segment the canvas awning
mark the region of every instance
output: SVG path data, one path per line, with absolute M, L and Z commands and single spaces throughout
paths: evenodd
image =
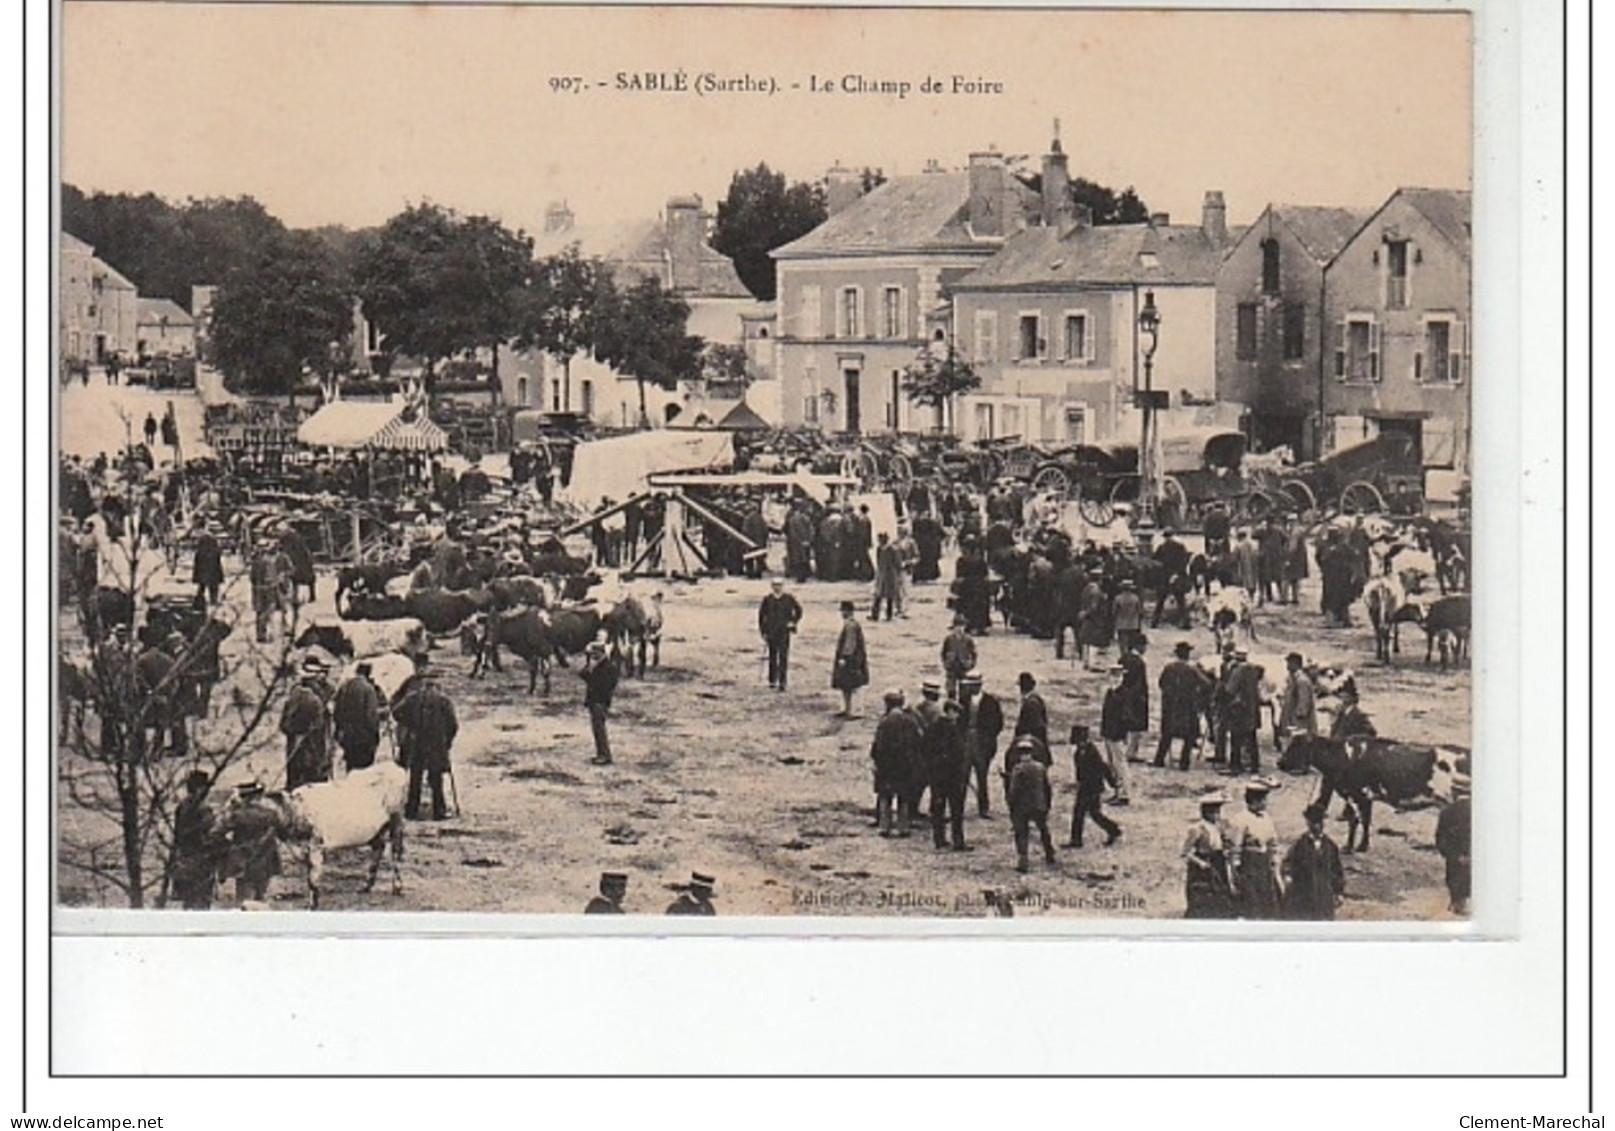
M 724 431 L 668 430 L 646 431 L 579 444 L 575 450 L 570 481 L 558 494 L 566 502 L 592 508 L 604 497 L 619 501 L 646 490 L 648 477 L 659 472 L 708 470 L 720 470 L 733 465 L 732 435 Z
M 772 427 L 743 400 L 733 407 L 717 424 L 718 429 L 729 431 L 769 431 Z
M 370 447 L 392 450 L 439 451 L 447 448 L 447 434 L 422 413 L 401 402 L 334 401 L 325 405 L 299 427 L 297 435 L 300 442 L 310 446 L 355 449 Z

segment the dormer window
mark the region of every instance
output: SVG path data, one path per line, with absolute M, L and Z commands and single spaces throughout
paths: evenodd
M 1139 257 L 1141 265 L 1145 268 L 1152 269 L 1159 267 L 1159 260 L 1158 255 L 1154 252 L 1146 251 L 1140 253 Z
M 1386 279 L 1386 308 L 1391 309 L 1402 309 L 1407 307 L 1409 300 L 1409 241 L 1403 239 L 1387 240 L 1386 247 L 1387 274 Z

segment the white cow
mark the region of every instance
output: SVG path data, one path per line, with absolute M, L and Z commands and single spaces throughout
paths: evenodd
M 417 669 L 414 659 L 406 654 L 394 652 L 352 661 L 345 666 L 341 674 L 341 682 L 345 682 L 355 676 L 360 663 L 368 663 L 371 669 L 370 679 L 388 703 L 392 702 L 407 681 L 413 677 Z
M 1252 618 L 1253 602 L 1249 593 L 1241 587 L 1227 586 L 1204 599 L 1204 608 L 1208 624 L 1213 634 L 1217 650 L 1219 654 L 1226 644 L 1235 642 L 1238 628 L 1243 628 L 1248 640 L 1253 643 L 1258 640 Z
M 409 775 L 403 767 L 391 761 L 380 761 L 373 765 L 353 772 L 338 781 L 313 783 L 298 787 L 289 794 L 277 795 L 282 812 L 284 839 L 306 846 L 310 909 L 318 909 L 326 850 L 369 845 L 372 857 L 363 891 L 373 889 L 388 840 L 392 848 L 392 890 L 395 895 L 403 892 L 399 864 L 403 856 L 404 814 Z

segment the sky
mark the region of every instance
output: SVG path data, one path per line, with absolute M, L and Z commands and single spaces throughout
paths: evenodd
M 582 225 L 658 215 L 669 196 L 696 193 L 715 207 L 735 170 L 764 162 L 795 180 L 817 180 L 833 163 L 913 174 L 931 160 L 961 168 L 975 149 L 1036 157 L 1048 148 L 1055 118 L 1074 174 L 1139 192 L 1154 210 L 1194 219 L 1206 189 L 1224 190 L 1231 223 L 1251 221 L 1268 202 L 1374 206 L 1400 185 L 1468 188 L 1471 174 L 1472 30 L 1468 14 L 1249 12 L 474 6 L 465 5 L 108 3 L 67 0 L 61 14 L 60 177 L 84 190 L 154 192 L 167 198 L 252 195 L 289 225 L 372 225 L 423 199 L 537 232 L 549 202 L 566 199 Z M 775 93 L 699 91 L 701 74 L 773 84 Z M 687 90 L 619 90 L 619 75 L 654 74 L 664 86 L 683 72 Z M 999 91 L 954 90 L 954 75 Z M 868 86 L 908 83 L 901 96 Z M 921 93 L 927 78 L 939 79 L 942 93 Z

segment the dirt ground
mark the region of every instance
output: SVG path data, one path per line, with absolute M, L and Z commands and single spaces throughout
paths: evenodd
M 1019 875 L 995 765 L 991 818 L 965 820 L 972 853 L 935 852 L 923 823 L 909 839 L 881 839 L 874 827 L 869 748 L 884 688 L 902 686 L 914 701 L 922 678 L 940 673 L 938 650 L 949 620 L 945 583 L 914 586 L 908 618 L 865 624 L 872 683 L 857 696 L 854 720 L 843 720 L 828 679 L 841 599 L 855 599 L 867 613 L 867 586 L 810 582 L 792 588 L 805 608 L 787 693 L 769 690 L 755 616 L 768 582 L 741 578 L 669 583 L 646 578 L 635 585 L 663 591 L 666 623 L 660 666 L 620 685 L 610 723 L 616 764 L 596 768 L 577 668 L 555 670 L 552 694 L 529 696 L 519 663 L 474 682 L 457 646 L 440 642 L 433 663 L 461 718 L 452 760 L 461 814 L 443 822 L 410 822 L 401 895 L 360 892 L 364 850 L 336 853 L 328 863 L 326 906 L 335 909 L 566 913 L 581 911 L 603 869 L 629 873 L 628 911 L 660 914 L 693 869 L 716 875 L 719 914 L 984 917 L 988 888 L 1014 899 L 1017 915 L 1134 919 L 1182 916 L 1184 870 L 1178 854 L 1200 792 L 1228 782 L 1203 762 L 1186 771 L 1132 765 L 1132 805 L 1107 810 L 1125 832 L 1112 848 L 1091 832 L 1083 850 L 1060 849 L 1058 864 Z M 1396 666 L 1378 665 L 1360 607 L 1355 629 L 1323 629 L 1315 577 L 1303 590 L 1301 606 L 1257 610 L 1258 651 L 1349 663 L 1355 668 L 1364 706 L 1386 738 L 1470 746 L 1470 674 L 1424 666 L 1422 634 L 1413 629 Z M 1432 847 L 1436 810 L 1400 812 L 1376 805 L 1371 851 L 1346 857 L 1347 895 L 1340 919 L 1423 920 L 1448 918 L 1441 860 Z M 1096 726 L 1105 677 L 1053 658 L 1052 644 L 998 629 L 977 643 L 988 689 L 1002 698 L 1012 728 L 1017 672 L 1035 672 L 1049 706 L 1052 736 L 1062 737 L 1076 721 Z M 1317 778 L 1282 776 L 1269 807 L 1286 843 L 1304 832 L 1301 812 L 1319 788 Z M 1056 808 L 1050 823 L 1058 846 L 1068 838 L 1074 788 L 1069 746 L 1055 745 Z M 281 777 L 279 737 L 270 727 L 248 767 L 273 783 Z M 1182 632 L 1164 627 L 1150 634 L 1152 713 L 1160 708 L 1154 678 Z M 295 907 L 302 867 L 289 850 L 276 906 Z M 329 613 L 334 581 L 322 575 L 316 612 Z M 1209 630 L 1192 632 L 1197 656 L 1212 647 Z M 1270 742 L 1263 746 L 1263 769 L 1277 773 Z M 1346 827 L 1331 815 L 1329 832 L 1343 844 Z M 63 822 L 85 819 L 63 804 Z

